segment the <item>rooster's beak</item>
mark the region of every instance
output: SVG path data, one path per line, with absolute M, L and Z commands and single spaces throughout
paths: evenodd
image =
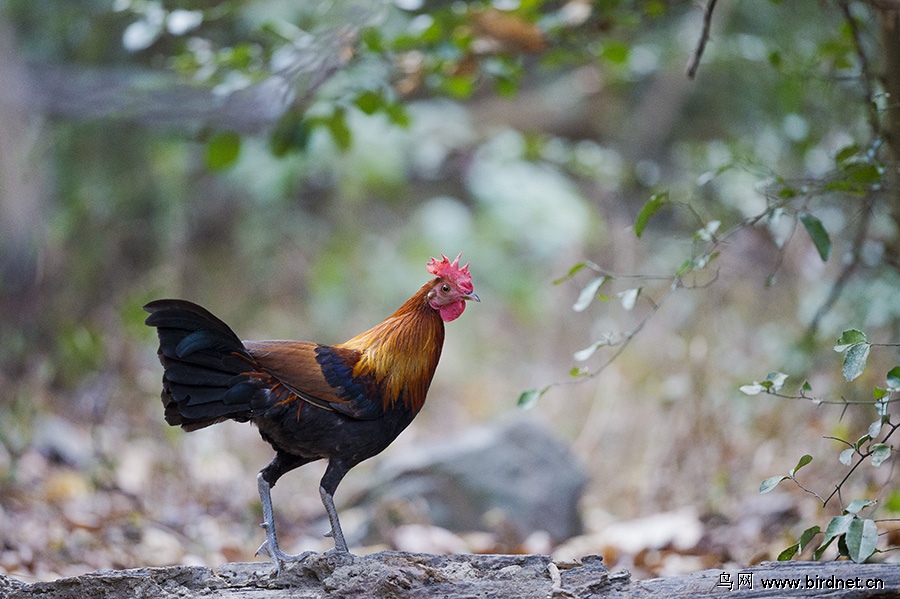
M 477 294 L 473 293 L 471 293 L 460 297 L 464 300 L 479 302 L 480 304 L 480 299 Z

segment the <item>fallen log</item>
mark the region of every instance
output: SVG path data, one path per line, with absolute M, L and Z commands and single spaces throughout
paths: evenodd
M 387 551 L 362 557 L 350 555 L 318 555 L 299 563 L 288 563 L 279 576 L 272 565 L 266 562 L 230 563 L 218 567 L 180 566 L 99 571 L 48 582 L 26 583 L 0 575 L 0 596 L 9 599 L 77 599 L 119 597 L 149 598 L 214 596 L 227 599 L 272 598 L 315 599 L 333 597 L 361 599 L 398 599 L 436 597 L 452 599 L 502 597 L 553 599 L 591 599 L 668 597 L 837 597 L 853 599 L 895 597 L 900 593 L 900 565 L 841 562 L 770 562 L 742 570 L 707 570 L 681 576 L 633 581 L 627 571 L 609 573 L 599 556 L 587 556 L 575 562 L 556 562 L 544 555 L 480 555 L 462 554 L 443 556 L 393 551 Z

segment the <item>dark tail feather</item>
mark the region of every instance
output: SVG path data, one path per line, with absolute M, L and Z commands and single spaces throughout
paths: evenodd
M 260 389 L 260 379 L 246 374 L 255 371 L 254 362 L 241 341 L 225 323 L 200 306 L 187 301 L 166 299 L 153 301 L 143 307 L 149 314 L 146 324 L 157 328 L 160 342 L 158 354 L 164 369 L 162 399 L 165 410 L 165 419 L 171 425 L 180 426 L 186 430 L 196 430 L 227 419 L 246 421 L 251 417 L 251 400 Z

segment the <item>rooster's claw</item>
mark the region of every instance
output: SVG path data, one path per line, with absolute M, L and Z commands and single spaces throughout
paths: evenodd
M 315 551 L 305 551 L 299 554 L 292 555 L 286 553 L 279 548 L 276 543 L 274 547 L 270 547 L 269 541 L 267 538 L 260 546 L 255 553 L 256 556 L 260 555 L 264 552 L 270 556 L 275 563 L 277 576 L 281 574 L 284 563 L 289 562 L 300 562 L 305 560 L 316 553 Z M 265 529 L 265 524 L 262 525 Z

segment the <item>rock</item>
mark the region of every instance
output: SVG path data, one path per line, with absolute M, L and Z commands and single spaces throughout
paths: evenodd
M 52 462 L 84 469 L 93 462 L 92 444 L 89 433 L 63 418 L 52 416 L 44 416 L 37 419 L 34 424 L 34 435 L 32 441 L 33 446 L 46 458 Z
M 544 530 L 555 543 L 579 534 L 582 528 L 578 505 L 587 478 L 581 466 L 565 445 L 543 427 L 528 419 L 516 419 L 493 426 L 476 429 L 452 440 L 412 454 L 397 455 L 382 464 L 382 471 L 385 481 L 368 493 L 363 502 L 375 511 L 375 526 L 368 540 L 373 541 L 389 536 L 389 531 L 377 530 L 379 522 L 397 520 L 383 514 L 399 506 L 401 515 L 419 512 L 423 522 L 456 532 L 487 530 L 497 533 L 505 546 L 520 544 L 533 533 Z

